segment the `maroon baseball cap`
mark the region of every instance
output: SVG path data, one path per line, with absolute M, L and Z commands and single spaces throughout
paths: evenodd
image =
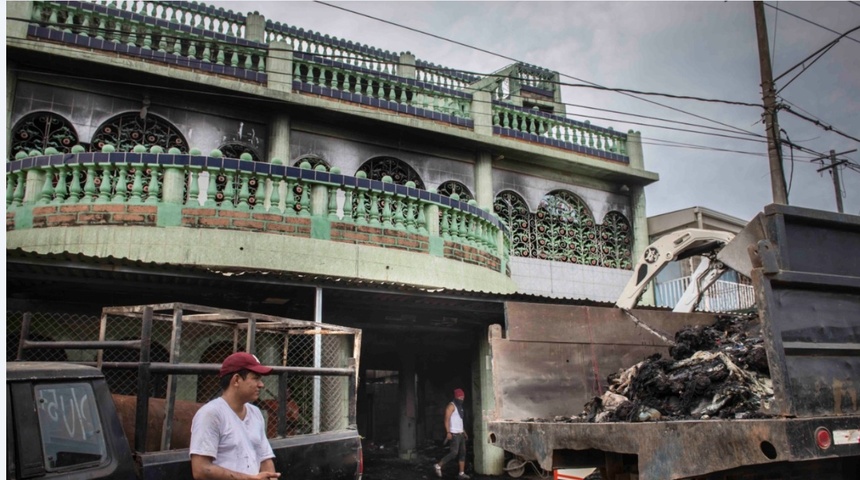
M 454 397 L 456 398 L 465 397 L 465 394 L 463 390 L 459 388 L 458 388 L 454 390 Z
M 262 375 L 269 375 L 273 368 L 262 365 L 259 361 L 256 356 L 245 352 L 238 352 L 228 356 L 223 362 L 219 374 L 220 377 L 230 374 L 236 373 L 244 369 Z

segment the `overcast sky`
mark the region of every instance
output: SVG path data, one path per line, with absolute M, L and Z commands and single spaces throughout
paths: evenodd
M 578 84 L 589 82 L 608 87 L 761 104 L 760 73 L 752 2 L 336 2 L 338 6 L 417 29 L 559 72 L 563 82 Z M 639 95 L 643 100 L 619 93 L 566 85 L 562 95 L 570 117 L 623 131 L 633 129 L 642 132 L 646 169 L 659 173 L 661 180 L 645 189 L 649 216 L 698 205 L 748 220 L 772 200 L 761 108 Z M 504 58 L 443 41 L 316 2 L 205 2 L 246 13 L 256 10 L 269 19 L 395 52 L 410 51 L 423 60 L 467 71 L 490 73 L 511 63 Z M 807 70 L 788 85 L 798 68 L 776 82 L 781 96 L 795 112 L 820 121 L 851 137 L 860 138 L 860 30 L 846 36 L 816 61 L 806 61 Z M 860 25 L 860 2 L 765 2 L 774 78 L 833 41 L 842 33 Z M 785 169 L 790 185 L 789 204 L 836 212 L 833 179 L 808 153 L 784 149 Z M 778 122 L 792 142 L 824 154 L 860 148 L 860 143 L 781 111 Z M 840 168 L 845 212 L 860 215 L 860 171 Z M 839 157 L 860 165 L 860 153 L 854 152 Z M 675 129 L 697 130 L 711 135 L 683 132 Z M 635 118 L 627 113 L 661 119 Z M 625 113 L 603 112 L 595 108 Z

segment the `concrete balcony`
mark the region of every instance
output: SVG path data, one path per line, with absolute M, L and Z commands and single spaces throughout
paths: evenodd
M 399 283 L 422 287 L 510 293 L 517 289 L 507 272 L 509 253 L 503 222 L 470 202 L 460 202 L 456 194 L 451 197 L 392 183 L 389 177 L 377 182 L 363 177 L 363 171 L 353 177 L 319 166 L 314 171 L 306 162 L 302 168 L 223 157 L 218 150 L 206 156 L 194 150 L 189 154 L 165 153 L 158 147 L 121 153 L 108 146 L 103 152 L 89 153 L 78 147 L 68 154 L 34 152 L 7 163 L 7 249 L 19 248 L 39 253 L 71 253 L 166 264 L 208 266 L 218 269 L 294 272 Z

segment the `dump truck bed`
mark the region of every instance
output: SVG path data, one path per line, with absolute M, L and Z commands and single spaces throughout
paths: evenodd
M 800 465 L 834 469 L 837 473 L 819 478 L 843 478 L 839 471 L 857 466 L 860 455 L 860 406 L 858 402 L 860 363 L 860 217 L 771 204 L 720 252 L 727 264 L 752 278 L 756 292 L 758 316 L 774 392 L 773 400 L 758 413 L 769 418 L 742 419 L 675 420 L 638 423 L 569 423 L 569 419 L 581 413 L 587 402 L 607 390 L 606 375 L 634 365 L 653 353 L 668 354 L 672 335 L 684 325 L 708 325 L 716 320 L 713 314 L 683 314 L 651 309 L 638 309 L 628 313 L 662 335 L 653 335 L 618 308 L 507 303 L 504 337 L 500 325 L 490 330 L 496 410 L 489 429 L 491 443 L 525 458 L 539 461 L 544 469 L 592 465 L 612 471 L 612 463 L 634 462 L 639 480 L 688 478 L 742 467 Z M 820 446 L 822 428 L 829 434 L 830 446 Z

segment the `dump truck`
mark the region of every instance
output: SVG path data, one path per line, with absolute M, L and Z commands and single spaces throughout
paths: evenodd
M 775 204 L 768 206 L 720 249 L 716 259 L 752 279 L 756 295 L 755 307 L 774 395 L 753 414 L 742 417 L 600 422 L 577 421 L 585 406 L 608 389 L 608 376 L 656 354 L 667 355 L 672 346 L 672 334 L 687 326 L 705 326 L 715 323 L 714 314 L 654 309 L 506 302 L 506 326 L 491 326 L 490 339 L 496 408 L 489 425 L 489 442 L 548 471 L 594 467 L 602 480 L 733 479 L 856 479 L 860 473 L 860 263 L 860 217 Z
M 347 327 L 181 303 L 104 308 L 97 326 L 87 319 L 72 319 L 52 332 L 67 332 L 71 340 L 48 340 L 34 332 L 57 320 L 46 313 L 24 312 L 18 344 L 18 359 L 42 357 L 53 361 L 15 361 L 6 363 L 7 478 L 38 478 L 139 479 L 192 478 L 189 453 L 191 419 L 202 405 L 193 394 L 217 395 L 217 375 L 221 363 L 196 363 L 182 360 L 198 354 L 204 346 L 226 339 L 225 356 L 236 351 L 253 352 L 272 368 L 260 406 L 267 420 L 267 434 L 275 455 L 275 468 L 285 478 L 310 478 L 340 480 L 360 480 L 363 473 L 361 441 L 355 422 L 356 383 L 361 331 Z M 315 346 L 298 357 L 328 357 L 326 362 L 310 362 L 310 366 L 296 366 L 290 344 Z M 170 347 L 166 358 L 152 359 L 153 338 L 165 339 Z M 81 340 L 87 331 L 98 332 L 98 338 Z M 306 425 L 296 425 L 301 416 L 309 417 Z M 289 390 L 303 385 L 310 387 L 305 392 Z M 329 343 L 334 348 L 318 348 Z

